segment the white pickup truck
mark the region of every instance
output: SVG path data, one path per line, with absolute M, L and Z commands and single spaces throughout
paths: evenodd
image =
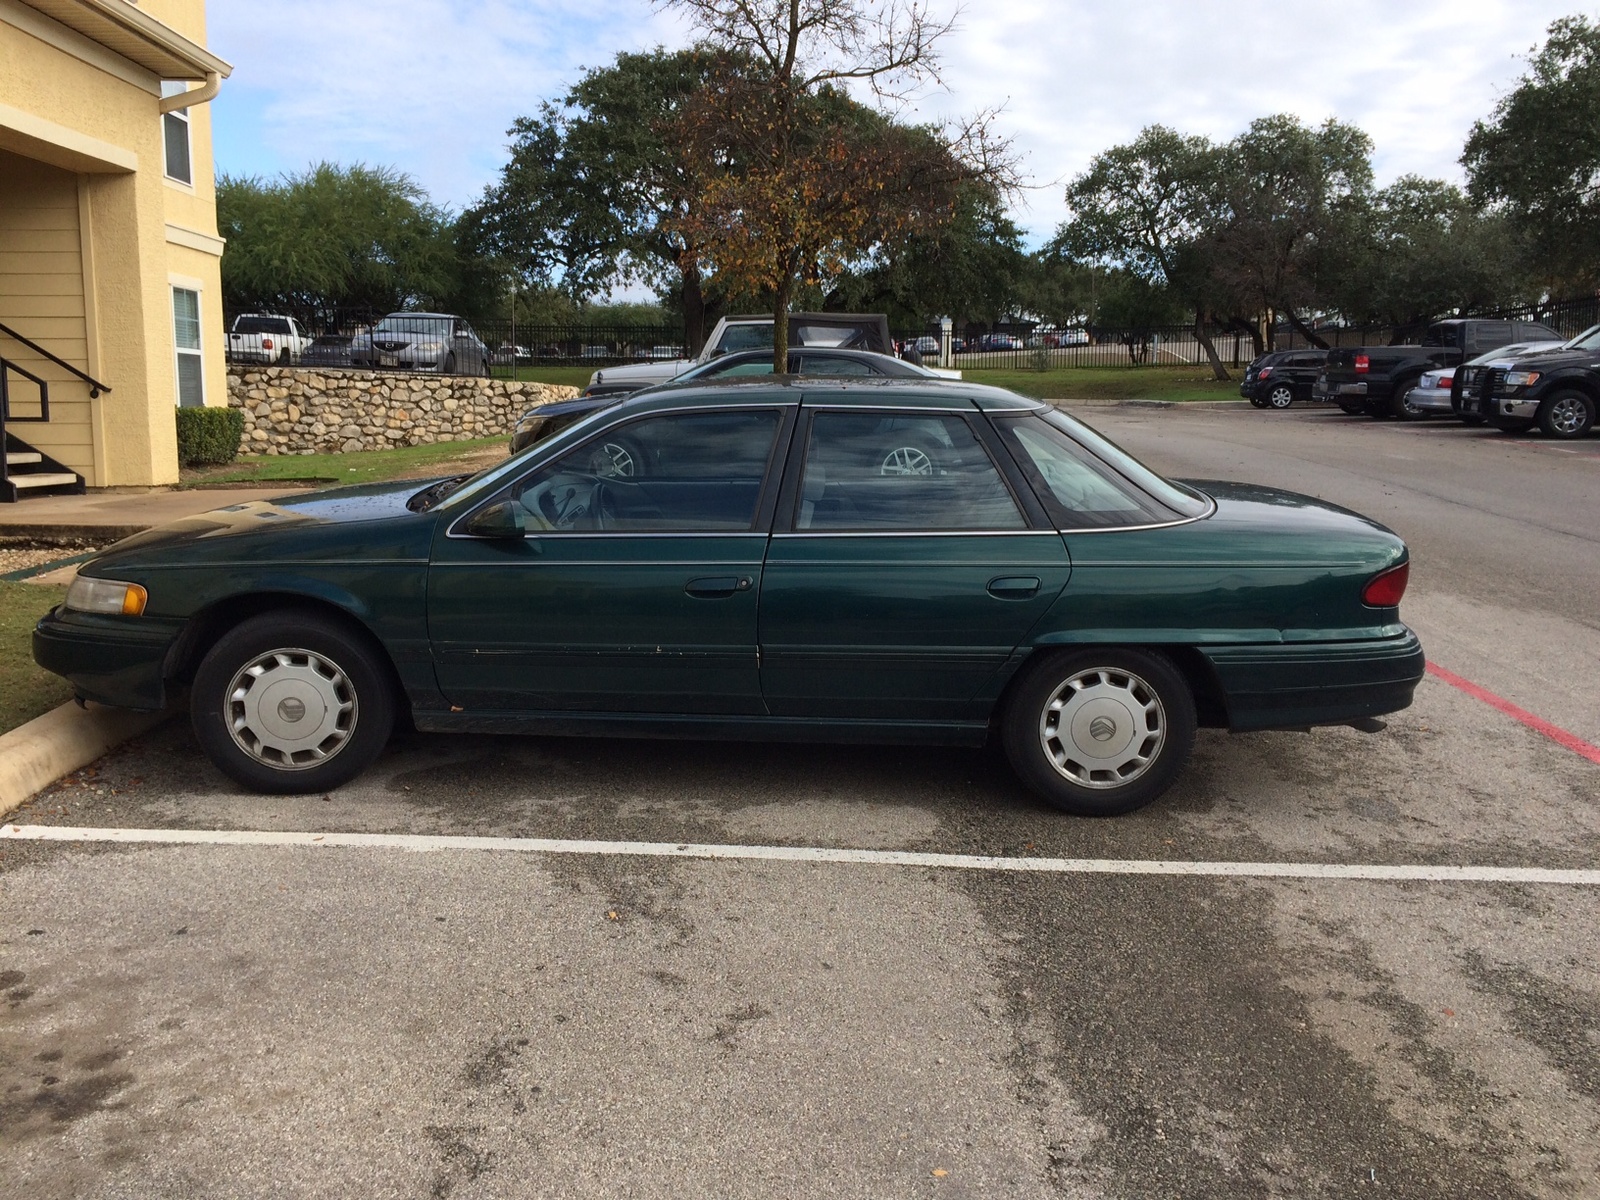
M 288 364 L 298 361 L 312 343 L 312 339 L 293 317 L 265 314 L 241 314 L 235 317 L 228 336 L 228 353 L 231 361 L 273 364 Z
M 699 355 L 693 359 L 656 359 L 628 365 L 603 368 L 594 372 L 584 395 L 628 393 L 668 381 L 688 370 L 732 352 L 772 348 L 772 315 L 742 315 L 721 318 L 713 329 Z M 893 356 L 894 346 L 885 314 L 791 313 L 789 317 L 789 347 L 819 347 L 870 351 Z M 960 372 L 931 369 L 938 375 L 959 379 Z

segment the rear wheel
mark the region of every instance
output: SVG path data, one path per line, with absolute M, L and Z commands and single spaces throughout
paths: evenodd
M 1253 395 L 1249 397 L 1249 403 L 1254 407 L 1261 409 L 1265 409 L 1267 405 L 1266 401 L 1258 396 Z
M 1585 437 L 1593 427 L 1595 420 L 1595 404 L 1588 396 L 1575 390 L 1565 390 L 1556 393 L 1546 399 L 1539 409 L 1537 421 L 1542 431 L 1548 436 L 1563 439 Z
M 251 618 L 225 634 L 207 654 L 196 673 L 191 700 L 191 720 L 206 756 L 222 771 L 251 790 L 270 793 L 322 792 L 350 780 L 371 764 L 385 746 L 394 724 L 395 702 L 381 653 L 366 637 L 321 614 L 300 610 L 280 610 Z
M 1427 418 L 1429 413 L 1411 403 L 1409 399 L 1410 393 L 1417 381 L 1409 381 L 1396 382 L 1391 398 L 1390 405 L 1391 415 L 1400 420 L 1418 420 Z
M 1270 386 L 1266 396 L 1266 405 L 1275 410 L 1284 410 L 1291 406 L 1294 400 L 1294 393 L 1292 385 L 1280 382 Z
M 1020 778 L 1054 807 L 1080 816 L 1110 816 L 1128 812 L 1152 802 L 1169 788 L 1190 755 L 1196 727 L 1194 700 L 1186 682 L 1168 659 L 1158 653 L 1111 648 L 1098 648 L 1048 655 L 1029 668 L 1012 693 L 1002 721 L 1006 755 Z

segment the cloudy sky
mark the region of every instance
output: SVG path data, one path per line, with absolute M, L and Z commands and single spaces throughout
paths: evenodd
M 1551 19 L 1571 12 L 1596 12 L 1591 0 L 1057 0 L 972 0 L 943 48 L 945 89 L 922 96 L 915 115 L 932 120 L 1002 105 L 1001 130 L 1014 137 L 1033 184 L 1015 215 L 1036 243 L 1048 237 L 1063 216 L 1062 186 L 1097 153 L 1155 122 L 1225 140 L 1260 115 L 1289 111 L 1312 123 L 1332 116 L 1361 126 L 1374 138 L 1379 184 L 1409 172 L 1460 179 L 1457 155 L 1469 129 L 1515 81 Z M 515 117 L 560 94 L 587 67 L 604 65 L 619 51 L 685 43 L 686 27 L 645 0 L 277 0 L 210 0 L 210 46 L 236 66 L 214 107 L 216 162 L 221 173 L 273 175 L 322 159 L 388 164 L 412 174 L 439 202 L 458 208 L 474 199 L 505 159 L 505 130 Z

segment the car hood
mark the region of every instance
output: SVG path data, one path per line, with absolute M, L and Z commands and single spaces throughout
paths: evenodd
M 412 513 L 406 502 L 434 480 L 406 480 L 289 494 L 265 500 L 226 506 L 157 526 L 115 543 L 80 569 L 86 574 L 105 577 L 125 568 L 234 560 L 264 561 L 276 559 L 310 560 L 349 556 L 426 556 L 435 517 L 433 513 Z
M 668 381 L 699 363 L 691 358 L 667 361 L 655 360 L 621 366 L 600 368 L 592 376 L 589 384 L 633 384 L 640 388 Z
M 1517 366 L 1526 363 L 1547 370 L 1573 366 L 1585 366 L 1593 364 L 1596 360 L 1594 351 L 1568 350 L 1557 347 L 1547 351 L 1525 351 L 1501 358 L 1497 357 L 1486 364 L 1489 369 Z

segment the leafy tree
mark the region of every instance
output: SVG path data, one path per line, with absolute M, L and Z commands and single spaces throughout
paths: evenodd
M 1218 290 L 1214 261 L 1221 154 L 1207 138 L 1182 135 L 1164 126 L 1150 126 L 1132 142 L 1104 152 L 1092 160 L 1089 169 L 1069 183 L 1065 197 L 1072 214 L 1055 238 L 1062 252 L 1077 261 L 1113 265 L 1180 300 L 1194 319 L 1195 333 L 1218 380 L 1230 378 L 1206 329 L 1207 318 L 1223 299 Z
M 951 221 L 929 230 L 911 229 L 900 241 L 880 248 L 864 266 L 847 271 L 828 294 L 824 308 L 887 313 L 895 327 L 908 328 L 927 325 L 940 316 L 952 316 L 958 327 L 968 322 L 990 323 L 1027 302 L 1025 284 L 1030 272 L 1020 228 L 1007 216 L 997 196 L 985 188 L 970 186 L 960 189 Z
M 1211 211 L 1215 224 L 1207 236 L 1214 294 L 1227 298 L 1234 317 L 1275 313 L 1284 317 L 1315 345 L 1323 344 L 1296 313 L 1317 305 L 1322 296 L 1321 277 L 1348 251 L 1361 214 L 1366 210 L 1371 192 L 1371 138 L 1355 127 L 1331 119 L 1318 128 L 1308 128 L 1291 115 L 1261 118 L 1217 152 Z
M 1445 314 L 1478 311 L 1515 302 L 1527 294 L 1522 245 L 1504 214 L 1479 212 L 1459 188 L 1442 181 L 1406 176 L 1377 193 L 1351 229 L 1341 257 L 1325 278 L 1328 301 L 1346 317 L 1359 322 L 1392 324 L 1398 338 Z
M 608 291 L 618 282 L 641 282 L 657 288 L 683 315 L 691 344 L 697 348 L 726 300 L 706 276 L 701 246 L 684 235 L 683 225 L 697 199 L 692 174 L 666 143 L 663 130 L 679 118 L 718 59 L 709 50 L 697 49 L 620 54 L 612 65 L 588 71 L 558 104 L 545 104 L 536 116 L 517 119 L 511 130 L 511 156 L 498 181 L 462 217 L 464 236 L 477 254 L 499 263 L 516 276 L 521 290 L 558 289 L 579 304 Z
M 769 296 L 774 317 L 774 366 L 782 371 L 787 355 L 787 314 L 799 289 L 834 282 L 849 268 L 915 232 L 929 233 L 953 222 L 964 186 L 1009 184 L 1009 155 L 988 136 L 988 120 L 981 118 L 953 136 L 934 129 L 906 127 L 852 100 L 845 89 L 854 83 L 891 98 L 937 75 L 935 44 L 951 25 L 934 21 L 919 0 L 664 0 L 685 12 L 718 54 L 716 68 L 676 124 L 671 143 L 679 161 L 694 173 L 695 204 L 671 222 L 683 237 L 704 247 L 725 287 Z
M 1549 25 L 1546 43 L 1536 50 L 1520 83 L 1500 100 L 1489 120 L 1475 123 L 1460 159 L 1468 172 L 1470 193 L 1475 201 L 1505 213 L 1528 235 L 1533 268 L 1551 290 L 1586 291 L 1600 285 L 1600 26 L 1580 15 L 1560 19 Z
M 442 304 L 461 294 L 462 264 L 455 245 L 452 222 L 409 177 L 393 169 L 359 164 L 348 167 L 323 162 L 298 175 L 286 175 L 274 181 L 224 176 L 217 183 L 218 230 L 228 241 L 221 265 L 224 299 L 230 306 L 292 312 L 320 324 L 336 308 L 355 307 L 385 311 L 412 305 Z

